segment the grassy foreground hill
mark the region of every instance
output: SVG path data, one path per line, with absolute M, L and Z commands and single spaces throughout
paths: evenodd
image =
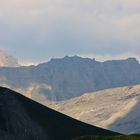
M 71 140 L 74 138 L 79 137 L 84 135 L 88 135 L 113 136 L 118 135 L 118 133 L 99 128 L 79 121 L 60 113 L 42 105 L 19 94 L 9 89 L 0 87 L 0 140 L 53 140 Z
M 79 138 L 73 139 L 76 140 L 140 140 L 140 136 L 84 136 Z

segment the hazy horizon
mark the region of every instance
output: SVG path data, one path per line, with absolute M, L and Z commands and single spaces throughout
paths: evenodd
M 118 57 L 111 57 L 108 55 L 104 57 L 105 56 L 100 56 L 96 55 L 94 56 L 78 55 L 77 54 L 73 55 L 66 55 L 58 57 L 53 57 L 45 60 L 45 59 L 41 61 L 35 61 L 29 62 L 31 61 L 26 61 L 26 62 L 19 59 L 15 56 L 11 54 L 9 54 L 11 53 L 4 50 L 5 49 L 0 49 L 0 56 L 2 60 L 0 62 L 3 63 L 5 61 L 3 57 L 4 55 L 4 57 L 11 56 L 17 61 L 19 62 L 19 65 L 24 66 L 37 65 L 43 63 L 45 63 L 51 61 L 51 59 L 61 59 L 67 57 L 73 57 L 77 56 L 78 57 L 85 58 L 94 59 L 99 62 L 103 62 L 113 60 L 125 60 L 129 58 L 136 58 L 140 63 L 140 61 L 139 57 L 131 56 L 126 56 L 128 55 L 124 56 L 122 55 L 121 57 L 121 55 Z

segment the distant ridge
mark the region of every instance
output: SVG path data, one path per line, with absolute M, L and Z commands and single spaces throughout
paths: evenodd
M 51 109 L 39 104 L 38 103 L 27 98 L 9 89 L 2 87 L 0 87 L 0 139 L 3 140 L 32 140 L 70 140 L 73 138 L 85 135 L 118 135 L 118 133 L 113 132 L 99 128 L 89 125 L 73 119 L 67 116 L 57 112 Z
M 13 89 L 21 89 L 26 91 L 29 89 L 30 93 L 34 95 L 34 92 L 45 95 L 49 100 L 59 101 L 69 99 L 80 96 L 87 92 L 92 92 L 110 88 L 128 86 L 133 85 L 140 84 L 140 66 L 139 61 L 134 58 L 130 58 L 123 60 L 113 60 L 102 62 L 96 61 L 95 59 L 83 58 L 76 56 L 71 57 L 65 56 L 67 57 L 56 59 L 52 59 L 47 63 L 43 63 L 36 66 L 23 67 L 15 68 L 0 68 L 0 85 L 5 85 Z M 31 93 L 31 88 L 33 89 Z

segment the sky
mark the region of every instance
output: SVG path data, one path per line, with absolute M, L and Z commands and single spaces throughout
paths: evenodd
M 20 62 L 26 64 L 43 62 L 47 61 L 52 58 L 63 57 L 67 55 L 77 55 L 85 57 L 93 57 L 100 60 L 115 59 L 125 58 L 130 57 L 136 57 L 140 60 L 139 53 L 140 55 L 140 0 L 0 0 L 0 49 L 5 50 L 18 58 Z

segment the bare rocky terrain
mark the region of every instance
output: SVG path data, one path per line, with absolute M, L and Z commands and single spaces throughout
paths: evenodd
M 109 89 L 100 91 L 99 92 L 87 93 L 79 97 L 72 99 L 60 102 L 50 102 L 43 100 L 42 101 L 40 97 L 40 102 L 45 105 L 50 107 L 56 110 L 66 114 L 72 117 L 90 124 L 109 129 L 118 132 L 126 134 L 140 134 L 140 110 L 139 112 L 140 106 L 140 85 L 135 85 L 137 86 L 130 86 L 126 87 Z
M 20 66 L 17 59 L 13 56 L 8 54 L 8 53 L 2 50 L 0 50 L 0 67 L 16 67 Z

